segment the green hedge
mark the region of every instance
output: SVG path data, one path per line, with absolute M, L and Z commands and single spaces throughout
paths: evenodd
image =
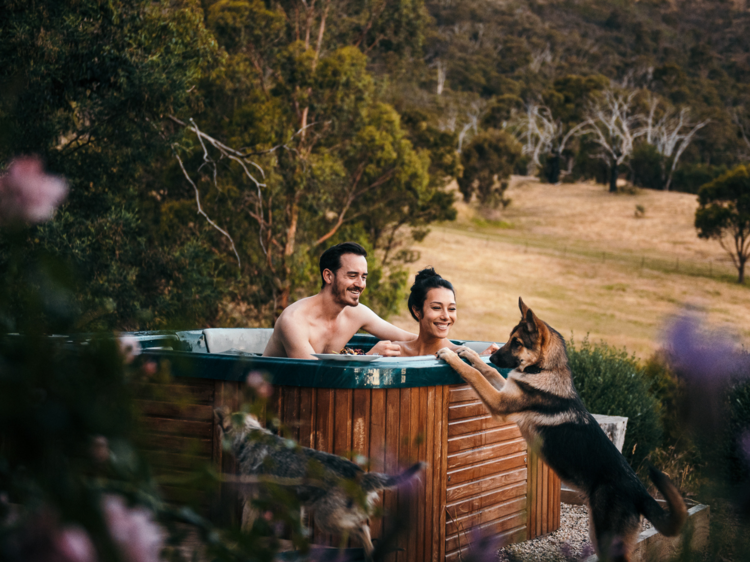
M 625 351 L 610 346 L 603 342 L 595 344 L 590 343 L 587 338 L 578 346 L 571 340 L 568 350 L 569 359 L 575 385 L 585 405 L 592 413 L 628 417 L 628 422 L 623 454 L 633 467 L 637 468 L 645 457 L 653 450 L 661 445 L 663 431 L 660 419 L 660 409 L 658 401 L 650 393 L 650 385 L 639 362 Z

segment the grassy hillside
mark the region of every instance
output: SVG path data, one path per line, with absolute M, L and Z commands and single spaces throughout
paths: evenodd
M 698 239 L 693 225 L 696 197 L 688 194 L 640 190 L 634 194 L 609 195 L 603 186 L 585 183 L 556 185 L 542 184 L 533 179 L 515 177 L 508 192 L 513 202 L 503 213 L 489 216 L 459 202 L 459 220 L 436 228 L 419 246 L 420 259 L 409 267 L 412 273 L 429 264 L 456 285 L 460 317 L 452 335 L 459 338 L 503 341 L 519 318 L 517 299 L 519 295 L 565 337 L 602 339 L 645 357 L 659 347 L 661 330 L 670 317 L 689 307 L 695 308 L 712 326 L 728 328 L 746 342 L 750 336 L 750 287 L 736 285 L 736 274 L 718 244 Z M 404 308 L 394 322 L 405 329 L 416 330 L 416 325 Z M 636 218 L 636 204 L 645 208 L 645 216 Z

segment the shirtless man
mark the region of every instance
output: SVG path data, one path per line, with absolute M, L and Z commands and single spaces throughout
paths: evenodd
M 357 243 L 347 242 L 332 247 L 324 252 L 319 261 L 323 287 L 318 294 L 298 301 L 287 307 L 276 321 L 273 334 L 264 351 L 264 356 L 314 359 L 312 353 L 338 353 L 358 330 L 363 329 L 381 340 L 367 353 L 388 356 L 399 356 L 402 348 L 391 341 L 413 340 L 416 336 L 389 323 L 377 316 L 371 309 L 359 303 L 360 297 L 365 288 L 368 271 L 365 249 Z

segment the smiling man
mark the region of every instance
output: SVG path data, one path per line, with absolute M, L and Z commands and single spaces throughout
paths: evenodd
M 273 334 L 264 351 L 264 356 L 314 359 L 312 353 L 338 353 L 358 330 L 363 329 L 381 340 L 367 353 L 388 356 L 399 356 L 402 348 L 392 340 L 413 340 L 416 336 L 383 320 L 367 307 L 358 301 L 366 286 L 368 270 L 365 249 L 360 245 L 350 241 L 328 248 L 321 256 L 320 265 L 322 288 L 317 295 L 299 300 L 286 308 L 276 321 Z

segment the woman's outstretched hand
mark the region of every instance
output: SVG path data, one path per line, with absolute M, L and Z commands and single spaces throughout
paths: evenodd
M 493 354 L 495 352 L 500 349 L 500 345 L 496 343 L 492 343 L 489 347 L 480 353 L 480 355 L 484 356 Z

